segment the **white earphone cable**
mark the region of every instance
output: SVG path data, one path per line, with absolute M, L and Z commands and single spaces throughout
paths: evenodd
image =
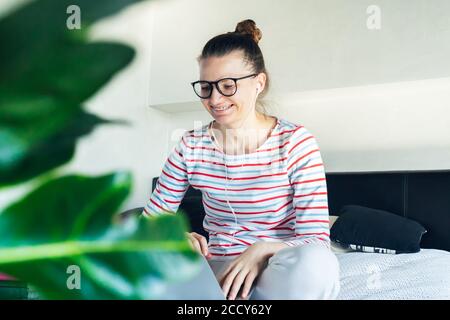
M 222 156 L 225 169 L 225 197 L 227 204 L 233 215 L 234 219 L 234 232 L 232 233 L 232 237 L 236 240 L 235 235 L 239 228 L 238 227 L 237 220 L 237 216 L 229 201 L 228 190 L 229 192 L 228 180 L 232 181 L 233 179 L 234 178 L 228 179 L 228 166 L 225 155 L 224 148 L 223 148 L 222 152 Z M 244 124 L 253 110 L 253 108 L 250 108 L 245 118 L 242 122 L 240 126 L 236 129 L 234 130 L 238 130 L 241 129 Z M 214 137 L 215 141 L 218 141 L 212 129 L 212 122 L 210 126 L 212 136 Z M 241 170 L 244 164 L 242 162 L 241 166 Z M 257 88 L 257 93 L 258 95 L 259 91 Z M 256 102 L 256 97 L 255 99 L 255 104 Z

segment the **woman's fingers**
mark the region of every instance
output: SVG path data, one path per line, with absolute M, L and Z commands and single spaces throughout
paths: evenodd
M 227 266 L 225 270 L 222 270 L 218 277 L 218 280 L 221 285 L 224 282 L 225 278 L 228 274 L 234 267 L 235 265 L 235 261 L 233 261 Z
M 246 277 L 247 273 L 246 271 L 242 270 L 235 276 L 235 277 L 229 293 L 228 296 L 229 300 L 234 300 L 240 289 Z
M 202 255 L 207 256 L 208 254 L 208 245 L 206 239 L 206 238 L 201 235 L 194 232 L 192 232 L 187 234 L 189 239 L 193 246 L 196 251 Z
M 224 271 L 219 277 L 219 282 L 226 297 L 231 300 L 235 299 L 241 289 L 241 297 L 245 299 L 248 295 L 254 282 L 258 275 L 257 269 L 251 268 L 247 268 L 239 261 L 233 261 Z
M 202 251 L 199 243 L 197 239 L 191 235 L 189 233 L 188 235 L 188 239 L 191 245 L 192 249 L 200 254 L 202 254 Z
M 203 256 L 207 256 L 208 254 L 208 245 L 205 237 L 201 236 L 200 237 L 200 242 L 203 254 L 205 255 Z
M 230 289 L 232 285 L 237 274 L 239 273 L 240 269 L 235 267 L 228 272 L 223 279 L 222 287 L 225 297 L 227 297 Z
M 243 287 L 241 294 L 242 299 L 246 299 L 250 291 L 252 285 L 254 281 L 258 274 L 257 272 L 253 270 L 248 273 L 245 279 Z
M 192 236 L 197 240 L 199 244 L 201 249 L 200 253 L 207 257 L 208 254 L 208 246 L 206 238 L 203 236 L 194 232 L 191 232 Z
M 194 250 L 195 250 L 190 234 L 186 232 L 186 236 L 188 240 L 190 247 Z
M 202 254 L 201 246 L 200 246 L 199 242 L 195 239 L 191 242 L 193 242 L 194 248 L 199 254 Z

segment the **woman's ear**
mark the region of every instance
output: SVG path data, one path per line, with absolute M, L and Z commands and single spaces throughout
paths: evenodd
M 259 73 L 256 79 L 257 81 L 257 90 L 256 88 L 257 94 L 262 92 L 264 89 L 267 77 L 265 73 Z

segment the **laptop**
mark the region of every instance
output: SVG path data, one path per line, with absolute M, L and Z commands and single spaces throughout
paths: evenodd
M 164 300 L 226 300 L 223 292 L 215 276 L 206 259 L 202 255 L 200 270 L 194 277 L 186 281 L 172 284 L 169 285 L 164 295 Z

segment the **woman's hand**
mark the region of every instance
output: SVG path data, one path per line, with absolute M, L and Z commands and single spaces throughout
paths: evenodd
M 186 232 L 187 237 L 192 248 L 192 249 L 196 251 L 207 258 L 210 258 L 211 256 L 208 251 L 208 246 L 207 241 L 205 237 L 195 232 Z
M 234 300 L 242 286 L 241 296 L 244 300 L 246 298 L 256 277 L 258 276 L 265 266 L 266 261 L 275 253 L 279 250 L 287 247 L 288 245 L 281 242 L 256 242 L 248 248 L 234 260 L 230 264 L 219 277 L 219 282 L 221 285 L 225 296 L 230 300 Z

